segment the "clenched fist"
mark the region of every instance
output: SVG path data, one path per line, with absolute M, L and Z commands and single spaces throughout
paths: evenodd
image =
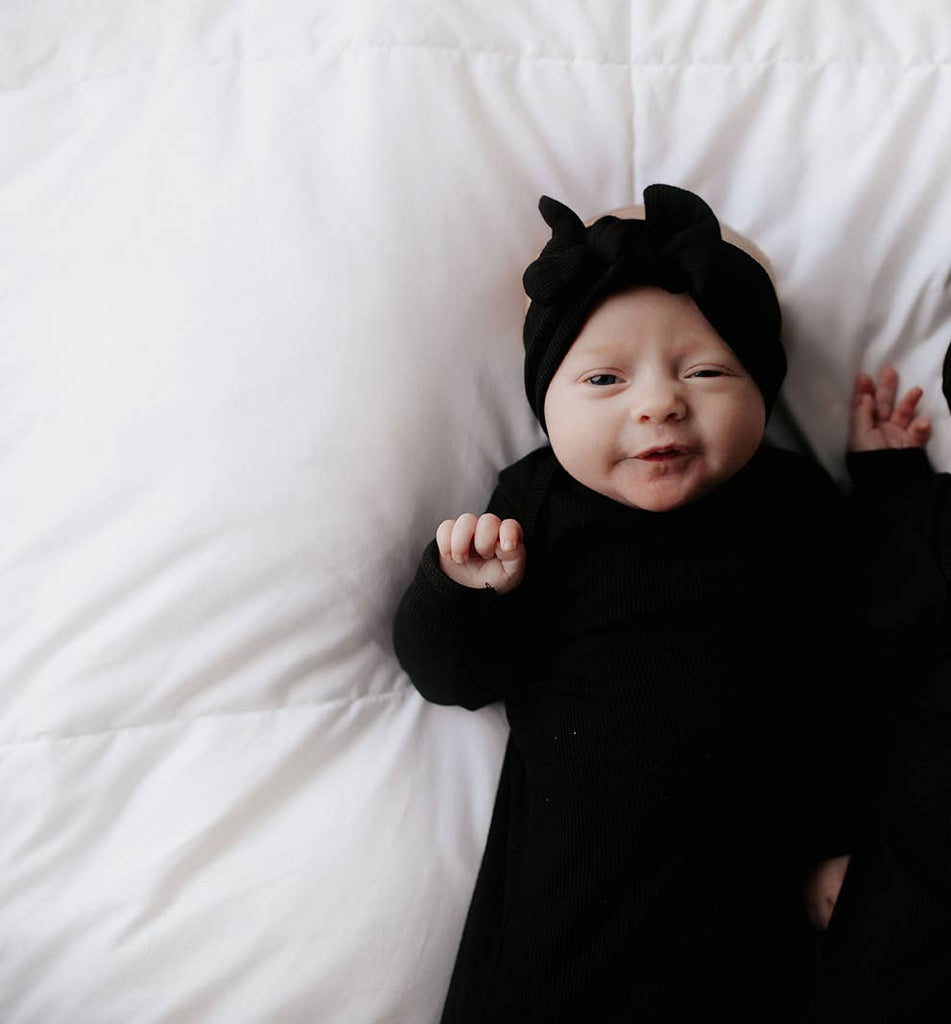
M 478 517 L 471 513 L 464 513 L 457 518 L 444 520 L 437 529 L 436 538 L 442 572 L 458 583 L 467 587 L 479 589 L 489 587 L 501 594 L 510 591 L 520 584 L 524 576 L 526 556 L 520 523 L 513 519 L 500 520 L 495 514 L 486 513 Z

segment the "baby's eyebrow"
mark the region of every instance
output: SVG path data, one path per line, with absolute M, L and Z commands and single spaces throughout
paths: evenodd
M 615 363 L 622 358 L 629 358 L 630 354 L 624 352 L 623 347 L 619 345 L 613 345 L 609 344 L 603 345 L 595 345 L 577 348 L 573 353 L 569 349 L 569 354 L 582 361 L 590 363 L 594 362 Z
M 722 365 L 735 365 L 738 361 L 731 356 L 720 353 L 701 353 L 699 354 L 691 354 L 684 359 L 684 362 L 693 363 L 708 363 Z
M 697 340 L 691 345 L 686 346 L 682 354 L 684 359 L 725 363 L 734 363 L 738 361 L 738 356 L 727 346 L 715 347 L 707 341 Z

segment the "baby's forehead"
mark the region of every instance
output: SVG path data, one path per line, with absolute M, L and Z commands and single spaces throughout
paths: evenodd
M 569 348 L 566 357 L 586 359 L 599 355 L 636 358 L 656 349 L 664 350 L 665 355 L 678 358 L 690 355 L 716 355 L 733 360 L 736 355 L 707 320 L 687 293 L 672 293 L 655 286 L 638 286 L 611 295 L 595 306 Z

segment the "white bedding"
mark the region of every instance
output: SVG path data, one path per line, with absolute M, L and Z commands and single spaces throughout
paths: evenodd
M 658 180 L 694 189 L 771 256 L 783 301 L 791 367 L 784 398 L 803 437 L 840 481 L 851 375 L 895 360 L 905 381 L 923 383 L 935 465 L 951 470 L 951 422 L 939 391 L 939 365 L 951 333 L 951 25 L 946 0 L 603 0 L 527 1 L 135 0 L 7 0 L 0 9 L 0 1020 L 7 1024 L 364 1024 L 436 1022 L 485 835 L 506 728 L 499 709 L 473 713 L 424 705 L 397 666 L 389 641 L 390 617 L 424 543 L 443 516 L 484 503 L 498 469 L 541 440 L 521 390 L 520 273 L 546 238 L 535 203 L 546 192 L 588 216 L 640 200 L 644 186 Z

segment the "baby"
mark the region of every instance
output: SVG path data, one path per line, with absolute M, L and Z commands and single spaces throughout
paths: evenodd
M 842 698 L 843 503 L 831 480 L 807 458 L 764 444 L 764 426 L 785 374 L 778 301 L 769 275 L 751 247 L 727 241 L 713 212 L 699 197 L 668 185 L 647 187 L 643 218 L 603 216 L 588 227 L 567 207 L 544 196 L 539 208 L 553 235 L 522 278 L 530 301 L 524 327 L 526 394 L 550 442 L 503 471 L 484 515 L 466 513 L 441 524 L 398 608 L 393 635 L 399 660 L 424 698 L 474 709 L 503 699 L 511 731 L 489 834 L 442 1018 L 443 1022 L 679 1022 L 724 1016 L 733 1023 L 798 1021 L 806 997 L 812 950 L 800 887 L 815 864 L 847 852 L 840 764 L 848 759 L 834 733 Z
M 807 1020 L 812 1024 L 923 1024 L 948 1020 L 951 1004 L 951 474 L 934 472 L 923 449 L 931 424 L 916 413 L 922 389 L 912 388 L 898 401 L 898 376 L 887 366 L 875 381 L 864 373 L 857 378 L 847 462 L 854 483 L 850 501 L 867 618 L 866 637 L 878 667 L 875 677 L 887 684 L 877 692 L 881 726 L 873 737 L 881 752 L 877 797 L 867 827 L 862 829 L 825 940 L 815 1002 Z M 943 368 L 943 391 L 951 408 L 951 347 Z

